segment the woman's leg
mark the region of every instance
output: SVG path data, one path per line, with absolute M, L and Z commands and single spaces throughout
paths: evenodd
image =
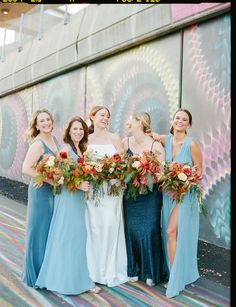
M 170 269 L 171 269 L 174 259 L 175 254 L 177 237 L 178 225 L 178 204 L 176 204 L 173 209 L 170 215 L 170 216 L 166 232 L 167 236 L 167 248 L 169 261 L 170 265 Z

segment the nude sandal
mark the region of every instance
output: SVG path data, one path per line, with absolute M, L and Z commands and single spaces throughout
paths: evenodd
M 102 289 L 100 287 L 96 286 L 95 287 L 89 290 L 88 292 L 97 294 L 101 292 Z

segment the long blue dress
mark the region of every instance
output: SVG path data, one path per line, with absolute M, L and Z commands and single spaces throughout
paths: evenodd
M 36 285 L 41 288 L 46 288 L 49 290 L 68 295 L 79 294 L 95 287 L 95 285 L 89 276 L 86 254 L 86 242 L 87 234 L 85 220 L 85 208 L 86 204 L 84 198 L 84 194 L 80 189 L 73 193 L 64 187 L 63 186 L 61 193 L 55 196 L 54 207 L 54 211 L 50 227 L 44 260 L 37 280 Z M 71 148 L 69 154 L 75 161 L 78 157 Z
M 164 281 L 163 262 L 163 253 L 160 222 L 162 203 L 162 194 L 155 187 L 152 192 L 148 192 L 148 194 L 142 195 L 138 195 L 136 199 L 126 199 L 124 196 L 124 212 L 125 232 L 128 263 L 128 277 L 134 277 L 138 276 L 141 280 L 146 281 L 146 279 L 151 279 L 156 284 Z M 128 154 L 133 155 L 132 151 L 128 149 Z
M 28 285 L 28 286 L 35 287 L 35 283 L 43 261 L 49 228 L 51 220 L 53 214 L 53 210 L 54 198 L 51 185 L 45 183 L 39 188 L 35 188 L 33 179 L 31 179 L 28 189 L 27 223 L 26 231 L 25 248 L 24 266 L 22 276 L 22 281 Z M 44 149 L 44 154 L 55 154 L 42 140 L 38 139 L 34 142 L 42 142 Z M 59 145 L 54 137 L 54 141 L 59 149 Z M 43 156 L 41 156 L 39 160 L 41 160 Z
M 189 284 L 197 280 L 199 277 L 197 262 L 197 252 L 199 228 L 199 214 L 197 196 L 187 192 L 182 201 L 178 206 L 178 225 L 176 251 L 171 270 L 170 268 L 167 251 L 167 241 L 166 230 L 171 212 L 177 202 L 170 200 L 169 194 L 163 193 L 162 227 L 162 234 L 163 238 L 166 262 L 170 271 L 168 284 L 166 292 L 166 296 L 170 298 L 177 295 L 184 289 L 185 285 Z M 190 145 L 193 138 L 187 137 L 173 160 L 179 163 L 189 162 L 192 166 L 193 164 L 190 151 Z M 172 162 L 172 149 L 173 135 L 169 134 L 166 138 L 165 145 L 165 150 L 166 162 Z

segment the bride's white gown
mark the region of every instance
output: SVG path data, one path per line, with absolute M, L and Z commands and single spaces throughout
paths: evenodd
M 106 195 L 100 200 L 100 204 L 96 206 L 93 200 L 88 200 L 86 208 L 87 240 L 87 260 L 91 279 L 95 282 L 106 285 L 110 287 L 124 283 L 128 280 L 127 273 L 127 256 L 124 230 L 123 215 L 123 192 L 119 196 L 115 197 Z M 96 156 L 101 157 L 106 154 L 110 156 L 117 152 L 114 144 L 106 144 L 100 145 L 94 144 L 90 144 L 88 148 L 96 151 Z

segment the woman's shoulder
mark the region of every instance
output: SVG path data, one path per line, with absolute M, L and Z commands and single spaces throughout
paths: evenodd
M 35 139 L 34 137 L 34 139 L 30 141 L 29 146 L 32 148 L 43 148 L 44 146 L 44 141 L 41 139 L 36 137 Z

